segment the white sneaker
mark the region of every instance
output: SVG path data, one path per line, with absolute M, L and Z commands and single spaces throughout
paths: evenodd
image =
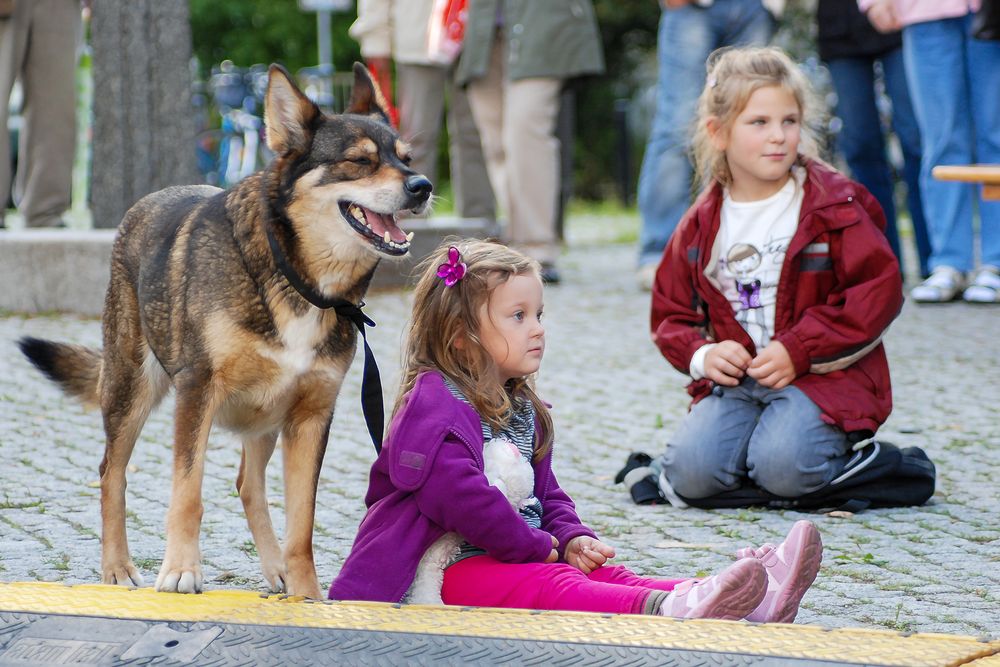
M 910 295 L 915 301 L 925 303 L 943 303 L 952 301 L 957 297 L 964 287 L 964 277 L 962 273 L 950 266 L 940 266 L 935 268 L 930 277 L 912 289 Z
M 973 279 L 963 293 L 963 298 L 966 302 L 975 303 L 1000 303 L 1000 267 L 989 265 L 983 265 L 976 272 Z
M 679 583 L 663 601 L 659 610 L 659 615 L 677 618 L 709 618 L 727 620 L 741 620 L 761 605 L 767 589 L 767 574 L 764 566 L 757 558 L 749 557 L 738 561 L 716 575 L 701 579 L 690 579 Z

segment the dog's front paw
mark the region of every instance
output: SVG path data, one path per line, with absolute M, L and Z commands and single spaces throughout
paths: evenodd
M 133 563 L 129 560 L 122 563 L 114 564 L 110 564 L 102 567 L 102 584 L 117 585 L 131 587 L 144 587 L 144 582 L 143 578 Z
M 274 593 L 285 593 L 287 590 L 287 573 L 285 568 L 283 562 L 279 561 L 274 563 L 262 562 L 262 570 L 265 577 L 269 584 L 269 592 Z
M 325 598 L 320 591 L 318 580 L 314 573 L 311 577 L 307 575 L 300 577 L 298 582 L 291 576 L 286 580 L 287 584 L 287 594 L 294 596 L 303 596 L 315 600 L 321 600 Z
M 164 561 L 156 581 L 155 590 L 161 592 L 194 593 L 201 593 L 203 589 L 203 577 L 200 564 L 196 563 L 188 565 L 175 567 L 170 566 L 167 561 Z

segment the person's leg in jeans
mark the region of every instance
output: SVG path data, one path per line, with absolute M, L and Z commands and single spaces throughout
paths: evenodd
M 887 158 L 883 132 L 875 97 L 874 59 L 869 57 L 843 57 L 832 59 L 827 63 L 838 99 L 836 113 L 842 122 L 842 128 L 836 139 L 836 143 L 850 170 L 852 177 L 866 187 L 878 201 L 885 213 L 887 224 L 885 232 L 891 247 L 898 260 L 902 262 L 896 219 L 893 182 Z
M 795 498 L 823 488 L 841 472 L 849 458 L 850 444 L 844 431 L 823 421 L 820 409 L 798 388 L 791 385 L 779 390 L 766 388 L 751 380 L 753 396 L 765 406 L 749 442 L 746 458 L 749 477 L 761 488 L 775 495 L 788 498 Z
M 450 177 L 458 216 L 470 218 L 482 218 L 492 221 L 496 219 L 496 203 L 486 167 L 480 136 L 470 106 L 467 93 L 463 87 L 454 85 L 454 71 L 449 76 L 448 88 L 449 92 L 447 120 L 448 124 Z
M 907 190 L 906 202 L 911 221 L 919 263 L 919 271 L 921 278 L 927 277 L 930 272 L 928 264 L 931 252 L 930 240 L 920 190 L 921 140 L 907 82 L 902 47 L 881 55 L 881 60 L 886 91 L 892 104 L 892 128 L 899 140 L 903 157 L 903 167 L 902 174 Z
M 739 488 L 747 478 L 746 456 L 748 444 L 762 409 L 744 385 L 746 380 L 737 387 L 716 387 L 714 392 L 697 403 L 685 417 L 676 434 L 671 437 L 664 453 L 656 463 L 662 467 L 663 474 L 673 491 L 683 497 L 695 499 L 705 498 Z
M 940 181 L 932 177 L 931 171 L 935 165 L 966 165 L 972 163 L 972 124 L 966 57 L 967 22 L 960 18 L 922 22 L 907 26 L 903 29 L 903 43 L 907 80 L 920 130 L 922 153 L 920 185 L 932 248 L 929 267 L 933 271 L 940 267 L 949 267 L 967 273 L 972 267 L 972 185 Z
M 1000 164 L 1000 42 L 973 39 L 969 37 L 967 47 L 970 88 L 970 104 L 975 125 L 975 162 L 990 164 Z M 981 264 L 1000 268 L 1000 201 L 988 201 L 979 197 L 981 256 Z
M 658 75 L 655 112 L 639 175 L 637 201 L 642 221 L 639 240 L 639 266 L 658 263 L 668 240 L 690 202 L 692 168 L 687 155 L 689 141 L 688 137 L 695 114 L 696 103 L 705 79 L 705 60 L 714 48 L 716 42 L 710 30 L 707 9 L 691 4 L 679 8 L 663 9 L 658 29 L 657 44 Z
M 691 125 L 694 121 L 696 103 L 705 81 L 705 61 L 713 50 L 724 45 L 766 44 L 774 31 L 773 19 L 758 0 L 718 0 L 706 9 L 693 4 L 663 10 L 658 28 L 657 45 L 658 74 L 655 113 L 640 172 L 637 198 L 642 221 L 639 242 L 638 266 L 655 265 L 659 261 L 666 243 L 691 201 L 692 168 L 687 155 Z

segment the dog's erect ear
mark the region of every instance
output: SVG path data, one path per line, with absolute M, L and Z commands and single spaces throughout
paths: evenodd
M 354 82 L 350 100 L 345 112 L 349 114 L 370 115 L 387 124 L 391 125 L 388 109 L 388 105 L 379 87 L 374 81 L 366 67 L 359 62 L 355 62 L 353 67 L 354 77 Z
M 308 128 L 321 112 L 317 105 L 307 98 L 298 88 L 287 71 L 279 65 L 273 63 L 269 69 L 268 84 L 265 99 L 265 120 L 267 145 L 274 153 L 281 155 L 293 150 L 304 151 L 308 148 Z

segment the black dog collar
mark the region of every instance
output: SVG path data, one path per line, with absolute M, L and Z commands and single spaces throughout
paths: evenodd
M 380 452 L 383 440 L 384 412 L 380 374 L 372 351 L 367 341 L 365 326 L 376 326 L 375 322 L 363 313 L 364 302 L 356 304 L 340 298 L 331 298 L 324 296 L 308 285 L 305 281 L 291 265 L 277 241 L 269 225 L 265 223 L 266 234 L 277 268 L 299 295 L 315 307 L 326 310 L 331 309 L 353 322 L 360 332 L 363 340 L 365 356 L 362 384 L 361 402 L 366 424 L 376 452 Z

